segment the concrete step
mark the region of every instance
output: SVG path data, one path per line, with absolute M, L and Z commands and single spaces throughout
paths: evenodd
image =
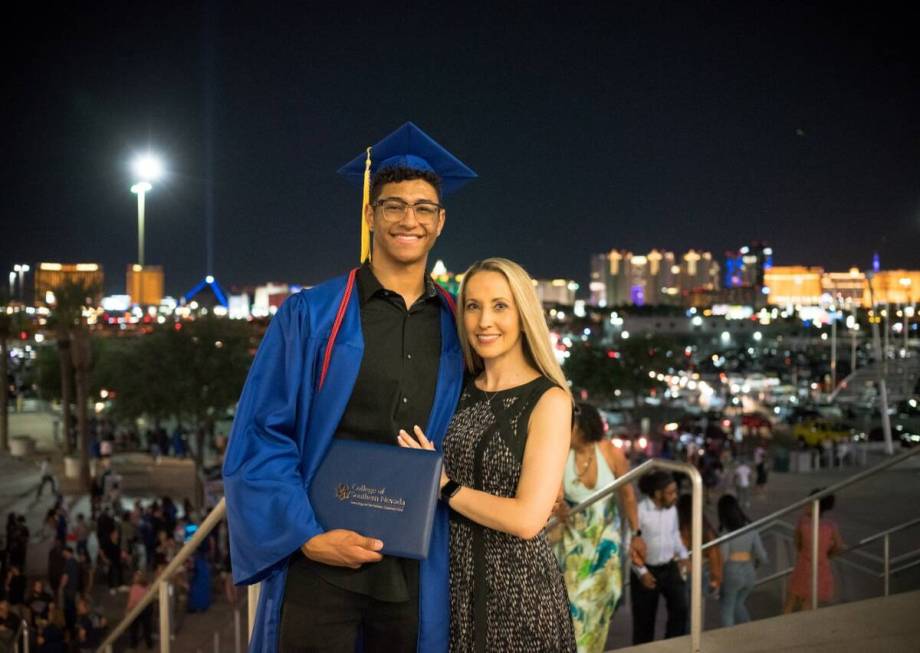
M 802 653 L 846 653 L 883 651 L 887 653 L 915 653 L 920 647 L 920 590 L 834 606 L 761 620 L 738 626 L 703 632 L 701 646 L 703 653 L 764 653 L 778 651 L 792 651 Z M 686 636 L 617 650 L 622 653 L 685 653 L 690 650 L 690 637 Z

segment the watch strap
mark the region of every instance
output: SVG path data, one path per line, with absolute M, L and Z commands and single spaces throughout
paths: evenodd
M 449 501 L 460 489 L 460 484 L 452 480 L 448 480 L 440 491 L 440 497 L 445 503 L 449 503 Z

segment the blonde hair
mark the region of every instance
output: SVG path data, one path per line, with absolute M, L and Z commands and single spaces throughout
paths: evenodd
M 494 257 L 473 263 L 464 274 L 458 294 L 458 308 L 456 318 L 459 338 L 467 368 L 472 374 L 477 374 L 484 369 L 483 360 L 471 347 L 463 317 L 465 312 L 467 283 L 478 273 L 485 271 L 495 272 L 503 275 L 508 282 L 519 316 L 523 341 L 522 345 L 526 359 L 541 373 L 555 383 L 571 396 L 568 384 L 560 366 L 553 353 L 550 342 L 550 336 L 542 308 L 529 275 L 519 264 L 504 258 Z

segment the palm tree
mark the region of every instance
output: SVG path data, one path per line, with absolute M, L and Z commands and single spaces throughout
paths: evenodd
M 98 288 L 93 284 L 68 279 L 52 290 L 55 298 L 54 318 L 60 356 L 62 415 L 64 426 L 65 454 L 72 453 L 69 430 L 71 418 L 70 397 L 75 395 L 77 412 L 77 444 L 81 486 L 89 488 L 88 424 L 89 376 L 92 365 L 91 335 L 83 315 L 84 307 L 92 305 L 94 296 L 98 294 Z
M 8 411 L 9 391 L 8 377 L 9 373 L 9 363 L 10 341 L 15 339 L 21 333 L 29 329 L 30 324 L 21 310 L 15 310 L 11 305 L 11 298 L 5 292 L 0 297 L 0 454 L 9 451 L 9 415 Z

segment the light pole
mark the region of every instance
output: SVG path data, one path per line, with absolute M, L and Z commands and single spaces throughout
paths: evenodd
M 14 271 L 18 273 L 19 287 L 19 296 L 20 300 L 24 302 L 24 276 L 26 272 L 30 271 L 30 266 L 26 264 L 14 264 Z M 12 288 L 11 290 L 11 296 L 12 294 Z
M 142 268 L 144 265 L 144 237 L 145 203 L 145 197 L 146 193 L 152 190 L 152 185 L 148 182 L 139 182 L 131 186 L 131 192 L 137 195 L 138 237 L 138 263 Z
M 874 275 L 870 273 L 867 277 L 870 295 L 870 304 L 871 308 L 870 319 L 872 330 L 873 343 L 876 359 L 879 406 L 886 454 L 893 455 L 893 447 L 890 420 L 888 412 L 888 401 L 886 380 L 887 366 L 882 359 L 882 349 L 879 334 L 879 323 L 881 319 L 877 314 L 872 280 Z
M 899 279 L 900 285 L 904 288 L 905 294 L 905 304 L 903 308 L 903 322 L 902 322 L 904 334 L 904 353 L 905 357 L 910 357 L 909 340 L 909 320 L 914 311 L 913 304 L 913 298 L 911 290 L 912 280 L 910 277 L 903 277 Z
M 831 322 L 831 359 L 830 363 L 832 380 L 831 390 L 832 394 L 837 388 L 837 314 L 836 307 L 832 305 Z
M 162 176 L 163 166 L 159 158 L 149 153 L 136 158 L 132 165 L 135 176 L 138 181 L 131 186 L 131 192 L 137 195 L 138 201 L 137 209 L 138 223 L 138 265 L 140 269 L 136 272 L 139 276 L 138 283 L 138 305 L 143 301 L 144 251 L 145 211 L 145 195 L 152 190 L 152 182 L 157 180 Z

